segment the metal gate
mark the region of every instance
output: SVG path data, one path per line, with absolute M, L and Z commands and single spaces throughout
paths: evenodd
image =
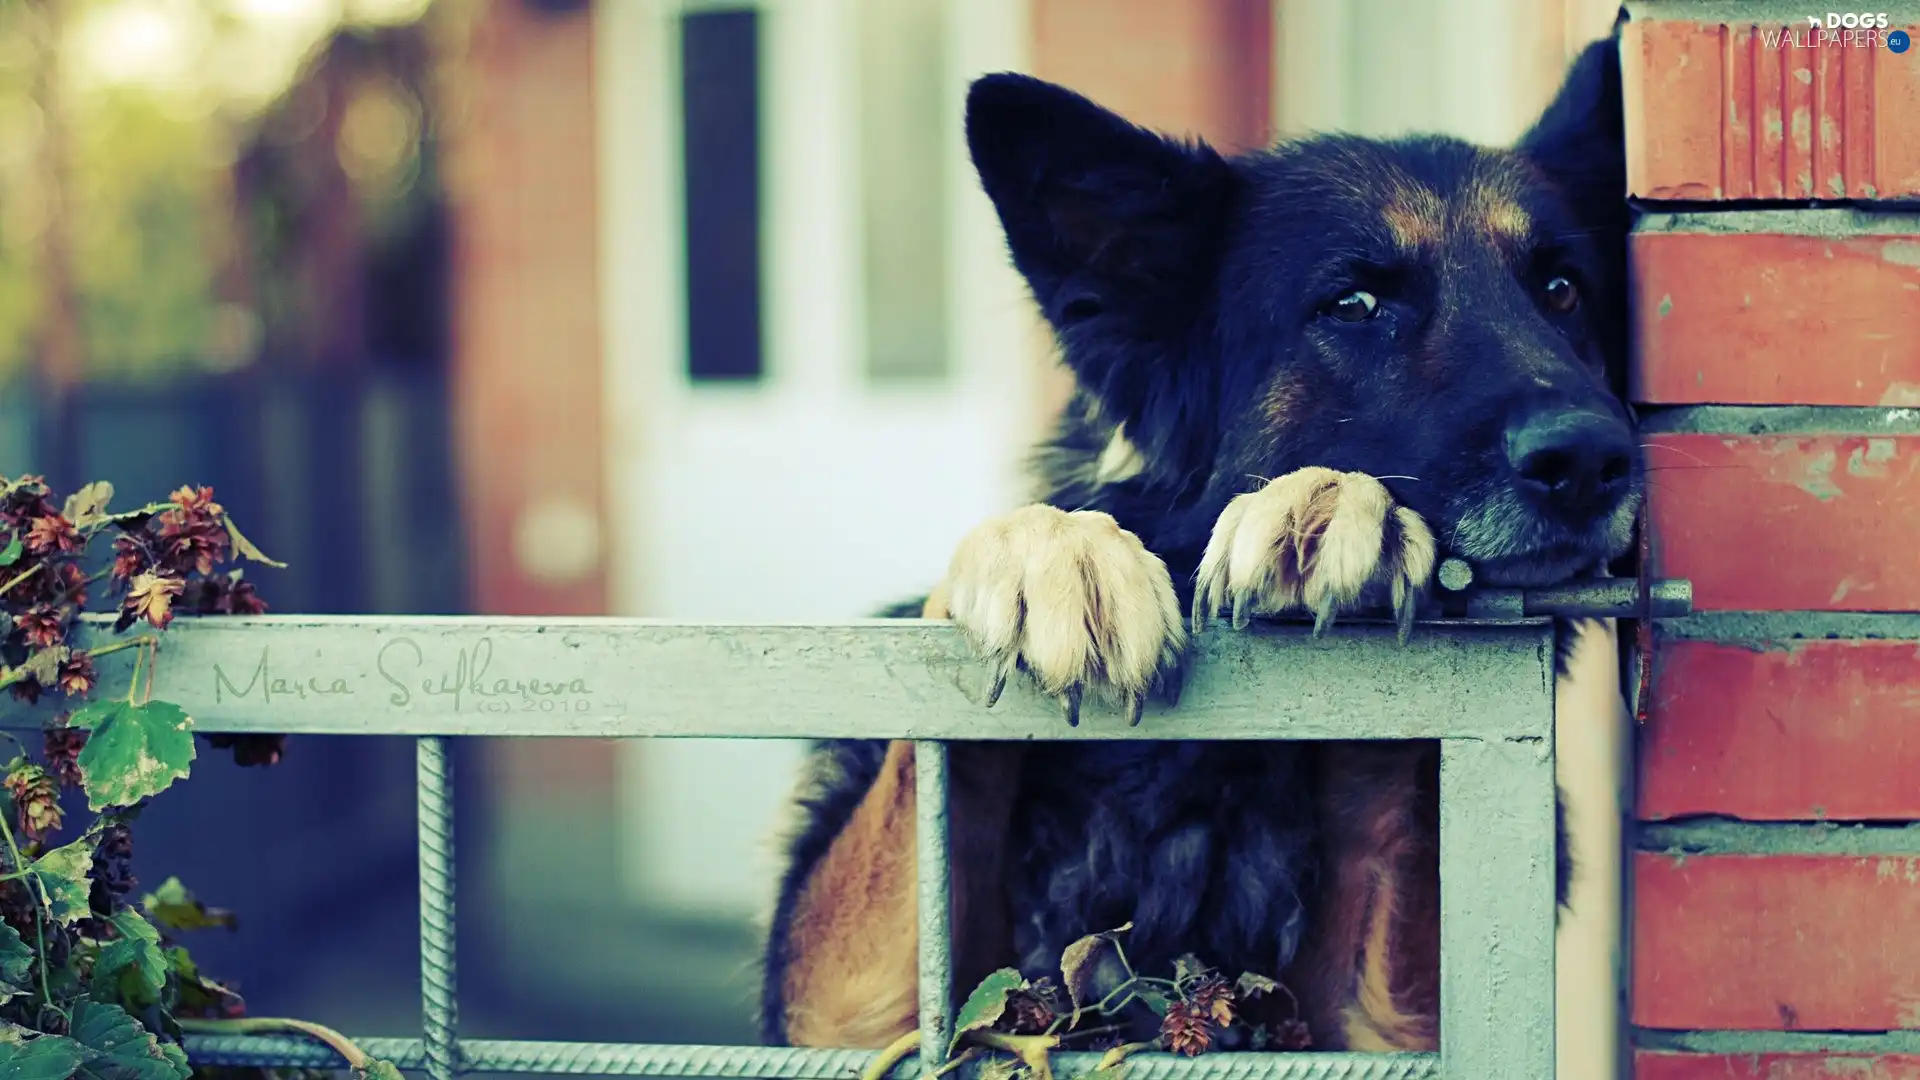
M 1126 1059 L 1130 1080 L 1278 1080 L 1329 1077 L 1539 1080 L 1554 1075 L 1554 616 L 1669 618 L 1689 611 L 1687 583 L 1610 581 L 1547 590 L 1478 592 L 1400 644 L 1391 626 L 1359 623 L 1317 638 L 1306 625 L 1278 622 L 1200 634 L 1180 706 L 1150 709 L 1138 728 L 1116 715 L 1090 714 L 1077 729 L 1060 724 L 1056 705 L 1028 689 L 1011 687 L 992 710 L 983 707 L 990 678 L 951 623 L 912 620 L 723 625 L 616 619 L 276 616 L 178 621 L 165 635 L 152 694 L 187 708 L 198 731 L 417 737 L 423 1034 L 418 1040 L 365 1039 L 363 1050 L 439 1080 L 464 1072 L 851 1080 L 876 1057 L 868 1050 L 461 1040 L 457 1020 L 451 791 L 445 740 L 462 736 L 885 738 L 917 743 L 921 1047 L 948 1046 L 952 1011 L 946 743 L 980 739 L 1439 740 L 1441 745 L 1442 1054 L 1218 1053 L 1191 1058 L 1153 1052 Z M 192 1036 L 186 1049 L 197 1064 L 342 1067 L 325 1045 L 290 1037 Z M 1055 1054 L 1069 1074 L 1091 1070 L 1099 1055 Z M 106 641 L 109 623 L 95 618 L 84 627 L 83 644 Z

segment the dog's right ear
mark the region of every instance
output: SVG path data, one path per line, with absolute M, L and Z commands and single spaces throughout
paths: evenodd
M 967 97 L 966 134 L 972 161 L 1005 231 L 1014 264 L 1026 279 L 1043 313 L 1061 338 L 1065 360 L 1112 418 L 1126 421 L 1133 438 L 1155 441 L 1143 414 L 1150 403 L 1171 404 L 1195 386 L 1177 369 L 1213 283 L 1235 173 L 1220 155 L 1202 143 L 1176 141 L 1143 129 L 1067 89 L 1027 76 L 997 73 L 974 81 Z
M 967 98 L 966 134 L 972 161 L 1005 229 L 1014 263 L 1028 280 L 1049 320 L 1062 329 L 1098 314 L 1110 313 L 1125 300 L 1157 299 L 1163 304 L 1195 289 L 1216 247 L 1230 171 L 1219 155 L 1203 144 L 1177 142 L 1140 128 L 1072 91 L 1031 77 L 1001 73 L 974 81 Z

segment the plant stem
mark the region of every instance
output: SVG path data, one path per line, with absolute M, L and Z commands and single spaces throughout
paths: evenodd
M 1139 976 L 1132 976 L 1117 987 L 1104 998 L 1093 1006 L 1093 1010 L 1105 1015 L 1114 1009 L 1122 1007 L 1132 999 L 1137 984 L 1143 981 Z M 1114 1003 L 1119 998 L 1118 1004 Z
M 85 651 L 85 655 L 95 659 L 130 649 L 139 648 L 149 645 L 157 645 L 157 638 L 150 634 L 143 634 L 138 637 L 124 640 L 91 649 Z
M 127 650 L 152 645 L 157 655 L 158 638 L 149 634 L 90 649 L 78 651 L 72 654 L 96 658 Z M 27 665 L 23 665 L 5 670 L 4 674 L 0 674 L 0 689 L 4 689 L 29 677 Z M 132 703 L 134 688 L 130 688 L 128 699 Z
M 989 1048 L 1004 1050 L 1022 1055 L 1057 1048 L 1060 1040 L 1056 1035 L 1021 1035 L 983 1030 L 967 1032 L 967 1038 Z
M 919 1045 L 920 1033 L 917 1029 L 901 1036 L 881 1051 L 861 1074 L 861 1080 L 881 1080 L 909 1054 Z
M 968 1047 L 932 1073 L 926 1080 L 936 1080 L 951 1073 L 979 1056 L 981 1051 L 981 1047 Z
M 154 683 L 157 676 L 159 641 L 157 637 L 149 636 L 148 660 L 147 669 L 147 683 L 145 692 L 144 703 L 151 703 L 153 695 Z
M 15 587 L 36 575 L 44 567 L 45 563 L 36 563 L 35 565 L 15 576 L 0 587 L 0 597 L 9 592 Z
M 1122 1030 L 1123 1025 L 1115 1023 L 1081 1029 L 1075 1029 L 1058 1033 L 1063 1045 L 1070 1040 L 1085 1039 Z M 1046 1034 L 1056 1034 L 1051 1030 Z
M 1158 1044 L 1157 1040 L 1131 1043 L 1109 1049 L 1098 1062 L 1095 1068 L 1096 1073 L 1103 1072 L 1120 1064 L 1131 1054 L 1154 1049 Z
M 1059 1047 L 1061 1039 L 1052 1035 L 1012 1035 L 990 1031 L 975 1031 L 967 1033 L 969 1038 L 981 1045 L 1014 1053 L 1031 1071 L 1037 1080 L 1053 1080 L 1050 1058 L 1050 1051 Z
M 136 652 L 133 671 L 129 688 L 126 698 L 128 704 L 133 706 L 139 688 L 142 665 L 145 655 L 144 650 Z
M 41 912 L 51 913 L 38 881 L 27 881 L 25 886 L 36 903 L 34 924 L 36 943 L 35 967 L 38 971 L 41 991 L 46 1005 L 62 1015 L 66 1015 L 54 1002 L 47 971 L 44 921 L 41 917 Z M 23 878 L 27 877 L 29 872 L 15 839 L 13 831 L 4 814 L 0 814 L 0 835 L 4 835 L 6 846 L 17 875 Z
M 322 1025 L 295 1019 L 262 1017 L 225 1020 L 181 1018 L 176 1021 L 182 1031 L 209 1034 L 257 1035 L 296 1033 L 306 1035 L 325 1043 L 345 1060 L 350 1068 L 364 1073 L 372 1059 L 346 1036 Z

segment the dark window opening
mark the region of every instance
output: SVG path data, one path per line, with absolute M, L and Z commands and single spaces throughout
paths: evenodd
M 762 328 L 758 12 L 751 10 L 710 10 L 686 14 L 682 20 L 682 85 L 688 376 L 695 381 L 756 381 L 764 375 Z

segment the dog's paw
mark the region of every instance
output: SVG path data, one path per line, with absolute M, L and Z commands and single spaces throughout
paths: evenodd
M 1214 526 L 1197 575 L 1192 617 L 1195 633 L 1203 629 L 1207 618 L 1231 606 L 1233 626 L 1243 629 L 1251 616 L 1306 611 L 1314 614 L 1316 634 L 1330 625 L 1336 615 L 1370 604 L 1391 605 L 1404 641 L 1437 564 L 1436 539 L 1418 513 L 1394 503 L 1383 483 L 1367 474 L 1312 467 L 1294 471 L 1231 501 Z
M 1186 636 L 1176 594 L 1166 564 L 1106 513 L 1031 505 L 979 525 L 962 542 L 951 563 L 945 587 L 947 613 L 996 671 L 987 704 L 995 703 L 1015 669 L 1027 671 L 1042 691 L 1060 701 L 1070 724 L 1077 724 L 1082 695 L 1089 690 L 1122 704 L 1137 725 L 1148 696 L 1158 689 L 1173 689 Z

